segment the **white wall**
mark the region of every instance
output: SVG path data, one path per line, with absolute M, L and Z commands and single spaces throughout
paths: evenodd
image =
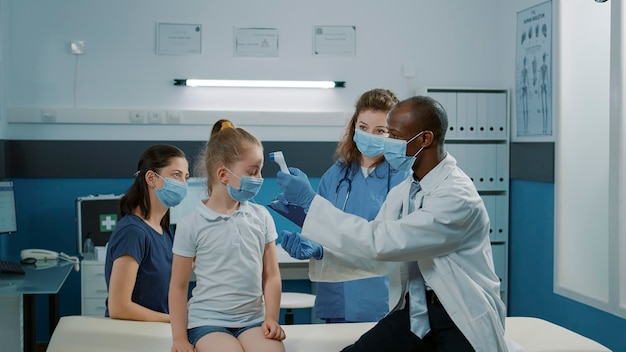
M 219 117 L 230 117 L 228 112 L 280 111 L 293 113 L 301 127 L 293 127 L 288 116 L 269 127 L 262 125 L 273 119 L 271 114 L 258 124 L 254 114 L 235 115 L 256 134 L 267 140 L 336 140 L 356 98 L 364 91 L 376 87 L 390 88 L 403 98 L 414 94 L 417 87 L 513 87 L 513 53 L 509 52 L 506 31 L 516 16 L 502 18 L 503 2 L 497 0 L 395 1 L 359 0 L 302 2 L 271 0 L 261 2 L 245 0 L 211 2 L 202 0 L 178 2 L 163 0 L 108 1 L 82 0 L 39 1 L 35 0 L 2 0 L 9 19 L 1 24 L 9 37 L 3 48 L 9 73 L 7 99 L 10 123 L 6 135 L 7 139 L 206 139 L 209 126 L 200 128 L 185 125 L 185 112 L 192 116 L 194 124 L 211 124 Z M 228 89 L 195 89 L 172 86 L 172 79 L 181 77 L 273 79 L 326 79 L 347 81 L 347 88 L 315 91 Z M 155 26 L 157 22 L 200 23 L 203 27 L 202 54 L 193 56 L 155 56 Z M 233 58 L 233 28 L 247 25 L 279 28 L 279 58 Z M 313 25 L 355 25 L 357 29 L 357 55 L 353 57 L 312 57 L 312 29 Z M 129 110 L 183 111 L 182 126 L 114 125 L 110 123 L 126 123 Z M 77 58 L 68 51 L 70 40 L 83 40 L 86 44 L 86 54 Z M 45 109 L 57 111 L 56 124 L 41 124 L 41 112 Z M 403 78 L 402 66 L 415 65 L 417 76 L 413 79 Z M 329 112 L 321 123 L 316 117 L 302 112 Z M 206 119 L 199 122 L 198 111 L 205 112 Z M 74 78 L 78 88 L 74 97 Z

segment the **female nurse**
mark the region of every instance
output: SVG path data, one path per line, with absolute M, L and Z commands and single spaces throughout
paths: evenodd
M 383 140 L 389 136 L 386 127 L 386 114 L 399 101 L 393 92 L 385 89 L 373 89 L 362 94 L 356 103 L 354 114 L 348 123 L 343 137 L 338 144 L 335 163 L 321 177 L 318 191 L 319 195 L 329 200 L 338 208 L 371 221 L 375 218 L 389 190 L 408 177 L 408 173 L 393 171 L 382 154 Z M 318 282 L 314 312 L 316 317 L 329 323 L 350 322 L 376 322 L 388 313 L 388 278 L 384 276 L 344 282 Z M 281 243 L 284 249 L 294 258 L 305 259 L 322 256 L 322 249 L 319 245 L 303 239 L 303 242 L 293 243 L 292 237 L 297 235 L 293 233 L 284 233 Z M 302 251 L 301 243 L 312 246 L 313 250 Z

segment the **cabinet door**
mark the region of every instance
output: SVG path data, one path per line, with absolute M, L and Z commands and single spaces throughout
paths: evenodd
M 83 294 L 84 298 L 98 298 L 102 297 L 106 298 L 107 294 L 107 290 L 106 285 L 104 274 L 104 265 L 85 265 L 82 270 L 83 288 Z
M 81 286 L 82 302 L 81 306 L 82 310 L 82 315 L 99 316 L 104 316 L 105 310 L 105 300 L 107 296 L 107 290 L 104 275 L 104 262 L 87 261 L 83 261 L 83 265 L 81 265 Z
M 105 303 L 105 298 L 83 298 L 83 306 L 82 315 L 104 317 L 106 308 Z

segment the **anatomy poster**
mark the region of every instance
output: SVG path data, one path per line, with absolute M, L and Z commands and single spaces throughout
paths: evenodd
M 517 13 L 516 60 L 516 107 L 515 136 L 521 139 L 543 137 L 548 140 L 553 140 L 552 95 L 552 83 L 551 78 L 552 64 L 552 1 L 548 1 Z

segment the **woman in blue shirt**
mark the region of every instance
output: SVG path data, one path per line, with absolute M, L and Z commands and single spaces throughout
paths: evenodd
M 170 229 L 169 208 L 178 205 L 186 195 L 187 187 L 186 181 L 189 176 L 188 165 L 185 155 L 180 149 L 169 145 L 155 145 L 144 151 L 140 159 L 134 181 L 126 193 L 120 200 L 120 212 L 122 216 L 108 242 L 105 266 L 105 279 L 108 291 L 105 316 L 118 319 L 169 322 L 168 295 L 172 264 L 173 235 Z
M 338 144 L 336 155 L 337 161 L 322 176 L 318 191 L 319 195 L 329 200 L 338 208 L 346 212 L 371 220 L 375 218 L 389 190 L 405 179 L 409 173 L 393 171 L 382 155 L 382 138 L 387 138 L 386 119 L 387 112 L 399 101 L 393 92 L 385 89 L 373 89 L 362 94 L 356 103 L 354 113 L 347 125 L 343 138 Z M 316 317 L 329 323 L 342 322 L 374 322 L 380 320 L 388 311 L 388 277 L 376 277 L 352 281 L 335 283 L 321 282 L 317 284 L 316 300 L 314 310 Z M 282 232 L 283 236 L 281 244 L 291 256 L 302 259 L 301 250 L 289 245 L 294 234 Z M 322 252 L 320 246 L 318 254 Z

